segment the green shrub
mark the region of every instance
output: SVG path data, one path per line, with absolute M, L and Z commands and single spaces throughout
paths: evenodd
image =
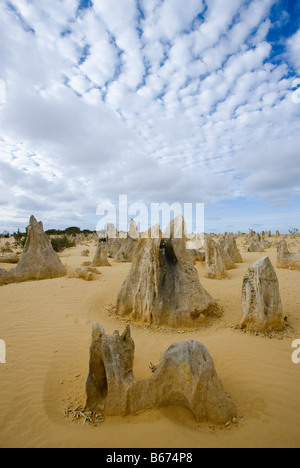
M 76 247 L 76 243 L 74 241 L 70 241 L 67 237 L 68 236 L 64 236 L 62 237 L 58 237 L 51 239 L 51 243 L 53 248 L 55 252 L 61 252 L 64 250 L 68 248 Z
M 46 233 L 46 234 L 50 236 L 54 235 L 57 236 L 64 235 L 65 233 L 65 231 L 54 229 L 50 229 L 44 232 Z
M 70 227 L 65 230 L 65 234 L 68 235 L 75 237 L 77 237 L 75 236 L 81 233 L 81 232 L 80 228 L 76 227 Z
M 13 235 L 15 242 L 15 246 L 18 247 L 24 248 L 27 238 L 27 227 L 26 229 L 26 233 L 22 233 L 19 228 L 18 231 L 13 234 Z
M 9 232 L 5 231 L 1 234 L 0 233 L 0 238 L 8 239 L 10 236 Z

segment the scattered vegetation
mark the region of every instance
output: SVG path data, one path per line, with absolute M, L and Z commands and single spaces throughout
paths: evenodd
M 66 235 L 58 237 L 51 239 L 51 243 L 53 248 L 56 253 L 61 252 L 66 249 L 69 248 L 76 247 L 76 245 L 75 241 L 70 241 Z
M 94 232 L 86 229 L 82 231 L 77 227 L 70 227 L 64 230 L 54 229 L 47 230 L 46 233 L 49 236 L 56 236 L 51 239 L 52 247 L 56 252 L 60 252 L 68 248 L 76 247 L 75 241 L 70 240 L 70 236 L 74 238 L 79 234 L 83 234 L 86 238 L 87 237 Z M 25 232 L 21 232 L 19 228 L 18 231 L 13 233 L 14 240 L 15 246 L 23 249 L 25 245 L 27 237 L 27 227 Z M 10 234 L 5 230 L 0 236 L 0 238 L 9 238 Z
M 4 238 L 5 239 L 6 238 L 7 240 L 10 236 L 10 233 L 6 231 L 4 231 L 1 235 L 0 233 L 0 238 Z
M 18 231 L 14 233 L 13 232 L 13 236 L 15 241 L 15 246 L 18 247 L 24 248 L 26 242 L 27 236 L 27 229 L 29 228 L 26 228 L 26 232 L 24 233 L 21 232 L 19 228 Z
M 85 229 L 82 232 L 80 228 L 76 227 L 69 227 L 64 230 L 52 229 L 46 231 L 46 234 L 50 236 L 61 236 L 65 235 L 68 236 L 75 237 L 80 234 L 82 234 L 86 237 L 88 237 L 88 235 L 92 234 L 97 231 L 92 231 Z
M 294 228 L 290 230 L 289 231 L 290 234 L 295 234 L 299 233 L 299 229 L 295 228 Z
M 72 417 L 72 421 L 76 422 L 80 421 L 84 424 L 88 423 L 94 426 L 97 426 L 105 421 L 103 415 L 97 413 L 92 411 L 89 411 L 81 406 L 80 406 L 74 409 L 70 407 L 66 408 L 65 411 L 65 417 L 67 418 Z

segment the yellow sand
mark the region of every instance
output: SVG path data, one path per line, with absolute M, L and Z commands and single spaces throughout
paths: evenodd
M 226 390 L 238 408 L 239 418 L 238 425 L 227 428 L 214 428 L 205 423 L 198 427 L 190 412 L 175 408 L 149 411 L 130 417 L 110 417 L 97 428 L 64 418 L 65 407 L 85 404 L 85 384 L 88 368 L 91 327 L 94 321 L 101 323 L 110 335 L 115 329 L 123 331 L 125 324 L 108 312 L 107 308 L 115 303 L 116 295 L 129 270 L 130 265 L 113 263 L 112 267 L 98 268 L 103 274 L 93 282 L 64 278 L 55 280 L 8 285 L 0 288 L 0 338 L 7 343 L 7 364 L 0 364 L 0 447 L 101 447 L 110 448 L 141 447 L 174 448 L 201 447 L 300 447 L 300 365 L 293 364 L 291 359 L 293 339 L 300 339 L 300 272 L 277 270 L 285 315 L 296 332 L 283 339 L 262 337 L 243 333 L 233 328 L 241 318 L 241 289 L 243 277 L 250 265 L 266 253 L 276 267 L 276 249 L 272 248 L 265 253 L 245 253 L 244 241 L 240 238 L 239 243 L 245 263 L 229 273 L 229 280 L 217 281 L 203 278 L 204 266 L 197 264 L 202 283 L 224 308 L 224 317 L 203 331 L 180 333 L 165 333 L 161 331 L 151 331 L 133 326 L 132 333 L 136 345 L 134 377 L 141 379 L 150 377 L 149 363 L 157 364 L 161 353 L 174 342 L 195 338 L 207 346 L 214 360 L 216 368 Z M 92 243 L 88 247 L 84 245 L 64 252 L 61 257 L 70 272 L 93 256 L 96 246 Z M 79 255 L 86 248 L 90 248 L 91 256 L 87 259 Z M 300 242 L 296 239 L 293 251 L 300 250 Z M 9 265 L 0 264 L 0 268 L 11 269 Z

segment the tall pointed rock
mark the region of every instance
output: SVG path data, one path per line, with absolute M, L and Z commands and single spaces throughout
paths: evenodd
M 205 240 L 205 277 L 213 279 L 221 279 L 228 278 L 228 276 L 222 257 L 221 253 L 218 246 L 211 237 L 212 236 L 207 236 Z
M 93 267 L 112 266 L 109 262 L 107 257 L 107 253 L 108 243 L 106 242 L 101 239 L 99 239 L 96 252 L 91 266 Z
M 26 243 L 19 263 L 15 270 L 11 271 L 14 281 L 21 282 L 32 280 L 39 280 L 56 278 L 64 276 L 67 274 L 66 268 L 62 264 L 58 256 L 54 251 L 48 237 L 44 231 L 42 222 L 38 223 L 34 216 L 32 216 L 29 224 Z
M 150 237 L 155 230 L 153 228 L 139 240 L 130 272 L 118 295 L 117 302 L 117 313 L 130 317 L 132 320 L 157 325 L 167 325 L 173 327 L 197 327 L 205 324 L 208 317 L 219 317 L 223 314 L 215 301 L 201 285 L 197 271 L 194 266 L 190 251 L 186 249 L 185 226 L 183 218 L 179 217 L 172 221 L 167 230 L 170 237 L 163 237 L 159 229 L 156 229 L 157 235 Z
M 269 257 L 264 257 L 256 262 L 248 271 L 243 281 L 242 296 L 242 301 L 243 315 L 241 323 L 241 328 L 256 332 L 264 332 L 279 331 L 284 328 L 284 324 L 282 304 L 279 289 L 279 284 L 277 276 Z

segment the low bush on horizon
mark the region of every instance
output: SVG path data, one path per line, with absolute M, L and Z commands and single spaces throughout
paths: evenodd
M 72 248 L 77 246 L 76 245 L 75 241 L 70 241 L 66 235 L 62 236 L 51 239 L 51 243 L 54 251 L 58 253 L 68 248 Z
M 0 238 L 6 239 L 10 238 L 10 233 L 6 231 L 4 231 L 1 235 L 0 233 Z
M 45 231 L 47 235 L 52 236 L 60 236 L 65 235 L 73 237 L 76 237 L 76 235 L 82 234 L 86 237 L 88 237 L 88 235 L 92 234 L 97 231 L 92 231 L 85 229 L 81 231 L 81 229 L 77 227 L 69 227 L 64 230 L 56 229 L 50 229 L 46 231 Z
M 13 232 L 13 236 L 15 241 L 15 246 L 18 247 L 24 248 L 27 238 L 27 229 L 29 228 L 26 228 L 26 232 L 24 233 L 21 232 L 19 228 L 18 231 L 14 233 Z

